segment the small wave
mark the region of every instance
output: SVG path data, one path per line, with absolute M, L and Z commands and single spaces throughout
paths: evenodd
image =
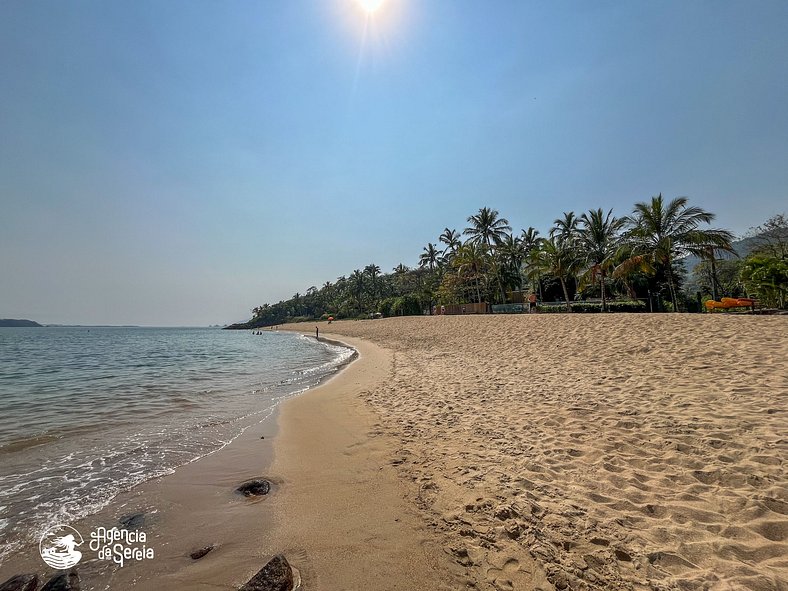
M 87 424 L 71 427 L 65 426 L 28 436 L 19 437 L 4 443 L 0 444 L 0 455 L 13 453 L 54 442 L 70 436 L 83 436 L 86 434 L 99 431 L 103 429 L 105 425 L 93 424 Z
M 0 446 L 0 455 L 4 454 L 13 453 L 48 443 L 60 439 L 60 436 L 52 434 L 48 435 L 44 434 L 30 437 L 17 439 Z
M 321 344 L 334 354 L 334 358 L 318 366 L 300 371 L 300 375 L 312 375 L 316 373 L 335 371 L 350 360 L 356 352 L 355 349 L 348 347 L 321 342 Z
M 157 362 L 124 365 L 124 373 L 112 372 L 118 382 L 97 388 L 82 373 L 74 376 L 60 407 L 56 395 L 44 390 L 15 411 L 24 421 L 41 411 L 52 408 L 58 420 L 64 417 L 80 423 L 25 437 L 29 427 L 20 428 L 15 439 L 0 444 L 0 455 L 36 448 L 27 454 L 19 454 L 15 467 L 8 462 L 0 477 L 0 499 L 3 505 L 0 521 L 0 562 L 31 535 L 54 522 L 70 523 L 99 511 L 113 501 L 117 495 L 151 479 L 174 472 L 177 467 L 194 462 L 223 448 L 251 427 L 271 417 L 278 404 L 319 384 L 354 355 L 355 350 L 327 343 L 306 339 L 304 345 L 293 341 L 288 344 L 270 339 L 275 349 L 257 348 L 263 341 L 253 341 L 255 349 L 241 348 L 228 357 L 227 367 L 193 362 L 194 355 L 184 357 L 183 365 L 165 367 Z M 223 346 L 232 346 L 231 334 L 216 332 Z M 129 367 L 155 367 L 161 372 L 128 371 Z M 214 350 L 199 357 L 216 361 Z M 200 379 L 188 379 L 198 372 Z M 3 402 L 4 409 L 14 408 Z

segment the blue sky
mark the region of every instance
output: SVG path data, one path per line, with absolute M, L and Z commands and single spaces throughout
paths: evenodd
M 388 271 L 399 262 L 414 265 L 422 248 L 447 226 L 459 229 L 482 205 L 498 209 L 517 230 L 531 225 L 544 231 L 562 211 L 612 207 L 621 216 L 652 195 L 683 196 L 718 215 L 715 224 L 740 234 L 788 207 L 788 1 L 689 2 L 389 0 L 369 20 L 355 0 L 62 2 L 8 0 L 0 8 L 0 317 L 29 317 L 42 322 L 189 325 L 230 322 L 248 318 L 253 306 L 282 299 L 373 262 Z

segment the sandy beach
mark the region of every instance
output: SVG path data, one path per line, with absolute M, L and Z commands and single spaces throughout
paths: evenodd
M 672 590 L 677 589 L 788 589 L 788 481 L 787 474 L 788 318 L 676 315 L 572 315 L 424 317 L 320 323 L 321 337 L 338 339 L 357 349 L 359 358 L 323 385 L 281 404 L 277 419 L 252 428 L 226 448 L 124 494 L 105 510 L 76 526 L 82 531 L 141 510 L 157 557 L 148 564 L 128 566 L 101 580 L 110 589 L 237 590 L 276 553 L 283 553 L 300 574 L 303 590 L 461 589 L 543 591 L 570 589 Z M 274 485 L 270 494 L 253 501 L 232 492 L 239 482 L 264 476 Z M 36 552 L 3 565 L 0 581 L 18 572 L 43 572 Z M 91 581 L 97 563 L 85 561 L 78 568 L 85 584 Z M 189 552 L 211 543 L 216 548 L 198 561 Z M 314 323 L 285 327 L 313 335 Z
M 391 353 L 391 365 L 385 378 L 371 380 L 361 394 L 365 405 L 348 398 L 327 413 L 354 413 L 353 406 L 378 417 L 366 437 L 358 429 L 361 444 L 373 446 L 377 436 L 396 444 L 388 457 L 382 447 L 378 460 L 384 472 L 395 465 L 410 506 L 416 507 L 427 537 L 440 546 L 457 579 L 447 583 L 481 589 L 788 589 L 788 481 L 786 477 L 788 369 L 788 323 L 787 318 L 689 315 L 541 315 L 498 317 L 439 317 L 337 322 L 320 328 L 336 335 L 373 342 Z M 310 437 L 290 427 L 295 411 L 311 404 L 307 396 L 285 406 L 283 440 Z M 367 550 L 360 548 L 353 561 L 380 555 L 372 542 Z M 392 581 L 363 588 L 397 589 Z M 315 489 L 314 498 L 324 498 L 328 491 Z M 370 484 L 359 482 L 360 498 Z

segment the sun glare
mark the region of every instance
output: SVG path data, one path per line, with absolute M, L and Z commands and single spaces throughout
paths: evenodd
M 383 4 L 384 0 L 357 0 L 361 7 L 369 14 L 374 13 Z

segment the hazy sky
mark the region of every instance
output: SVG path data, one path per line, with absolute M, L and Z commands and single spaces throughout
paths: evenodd
M 485 205 L 498 209 L 517 230 L 532 225 L 544 231 L 562 211 L 613 207 L 621 216 L 652 195 L 682 196 L 718 214 L 716 224 L 740 234 L 788 206 L 788 1 L 589 1 L 387 0 L 369 21 L 355 0 L 161 1 L 4 0 L 0 5 L 0 317 L 28 317 L 42 322 L 183 325 L 222 323 L 247 319 L 253 306 L 286 298 L 373 262 L 388 271 L 399 262 L 414 265 L 423 246 L 447 226 L 463 230 L 466 217 Z

